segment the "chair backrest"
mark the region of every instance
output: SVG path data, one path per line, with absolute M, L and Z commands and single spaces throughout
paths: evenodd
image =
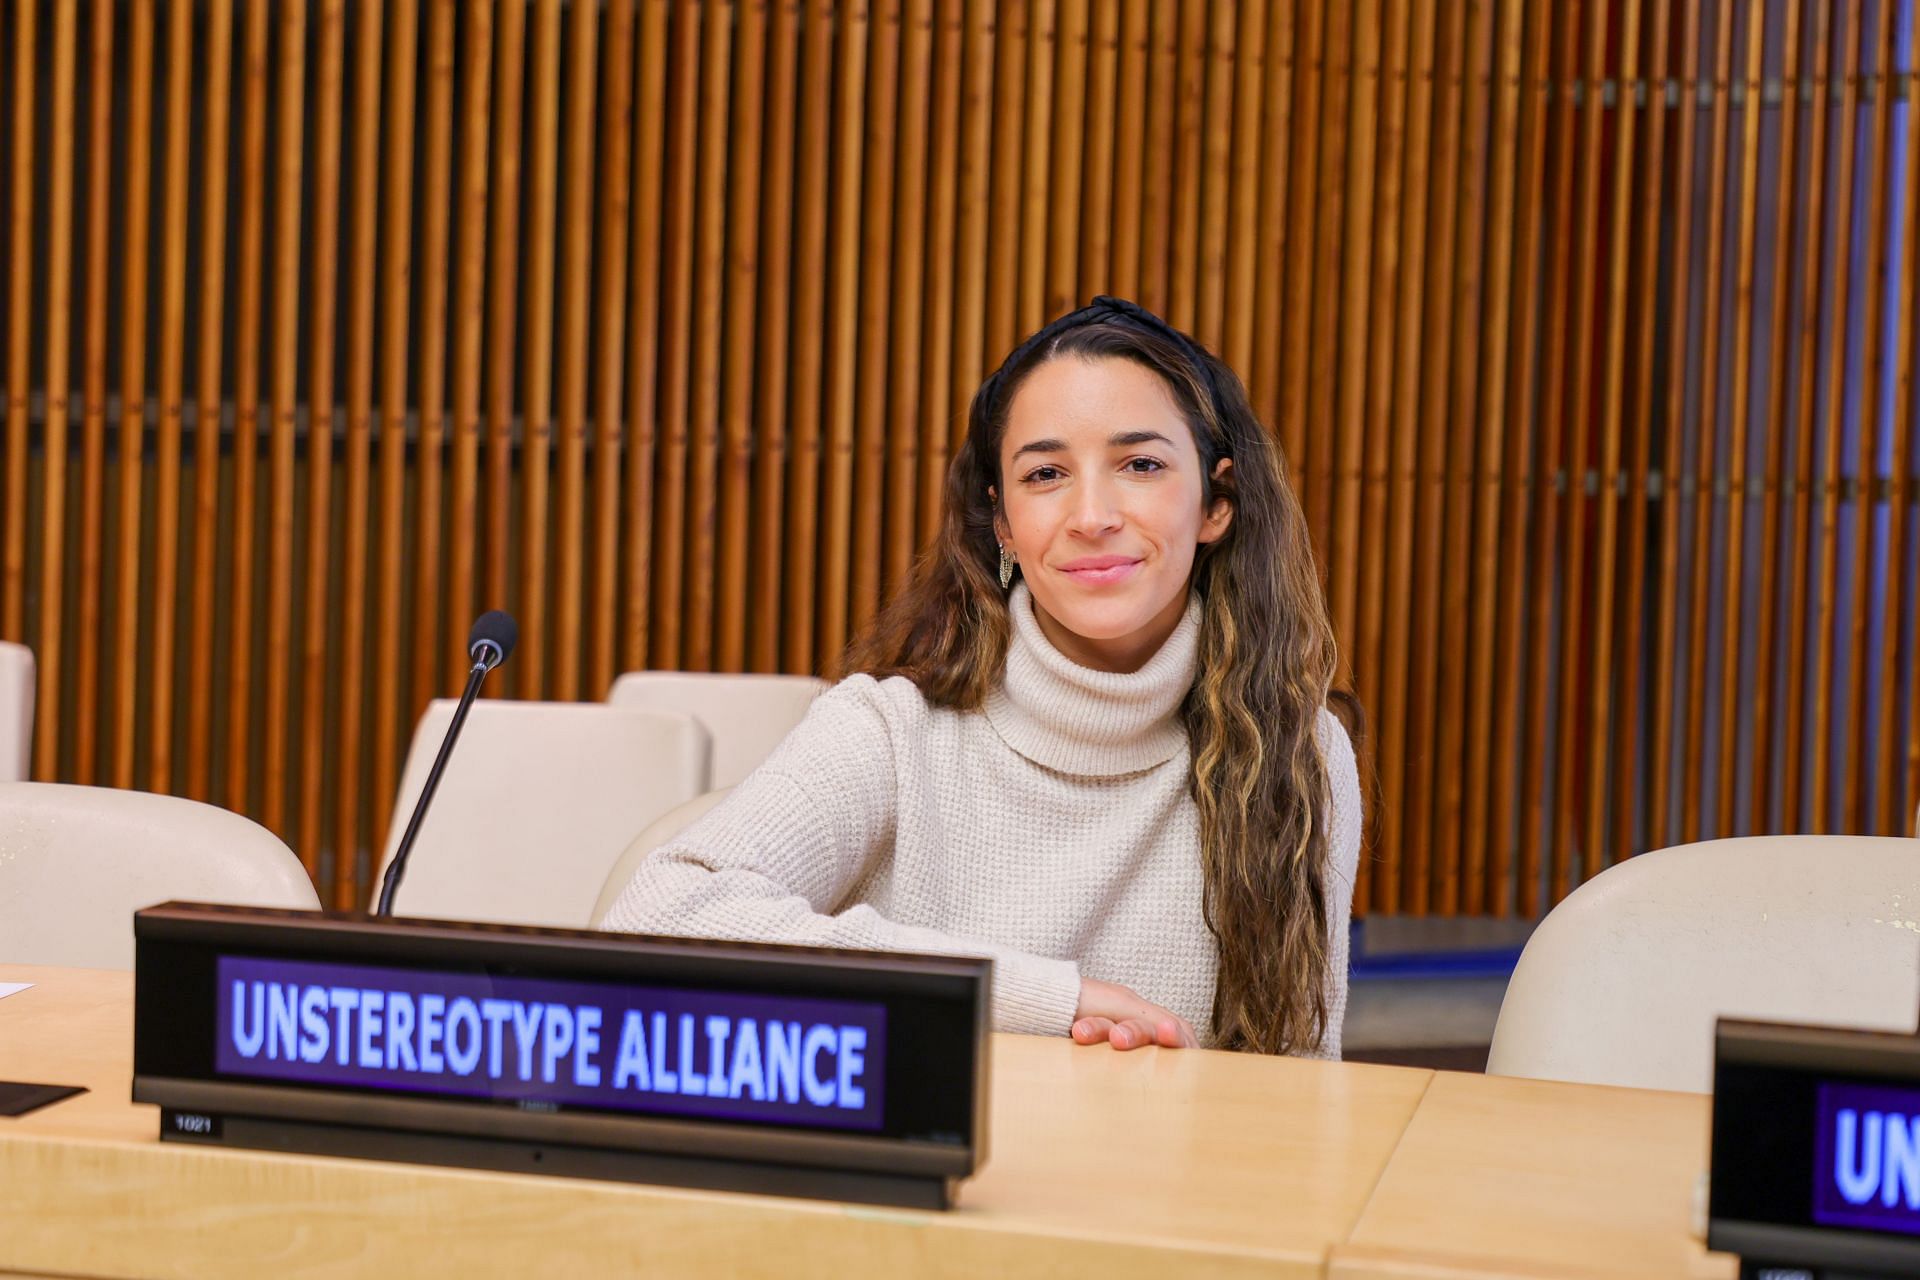
M 34 656 L 26 646 L 9 642 L 0 642 L 0 783 L 26 780 L 29 776 L 36 690 Z
M 607 916 L 647 855 L 676 836 L 714 807 L 729 794 L 730 789 L 719 789 L 702 794 L 671 810 L 653 822 L 632 841 L 607 875 L 594 904 L 590 921 L 593 928 L 603 928 Z
M 47 783 L 0 782 L 0 962 L 130 970 L 135 952 L 131 917 L 137 909 L 172 899 L 316 910 L 320 904 L 309 878 L 293 852 L 266 828 L 224 809 L 177 797 L 106 788 Z
M 707 743 L 704 729 L 688 715 L 591 703 L 547 703 L 485 700 L 474 704 L 427 815 L 394 900 L 395 914 L 573 928 L 585 927 L 609 866 L 648 822 L 701 792 Z M 457 703 L 436 699 L 418 722 L 390 825 L 379 874 L 393 858 Z
M 710 763 L 704 787 L 715 789 L 735 786 L 753 771 L 801 720 L 815 697 L 827 686 L 825 681 L 809 676 L 753 674 L 746 675 L 642 671 L 623 674 L 615 680 L 606 700 L 610 705 L 678 711 L 695 716 L 704 726 L 711 738 Z
M 1913 1032 L 1920 1004 L 1920 842 L 1898 837 L 1777 836 L 1716 840 L 1649 853 L 1612 867 L 1568 896 L 1534 931 L 1513 974 L 1498 1020 L 1487 1068 L 1490 1073 L 1672 1090 L 1709 1091 L 1715 1018 L 1724 1016 Z

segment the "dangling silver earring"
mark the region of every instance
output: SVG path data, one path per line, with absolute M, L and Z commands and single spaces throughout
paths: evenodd
M 1013 562 L 1003 542 L 999 547 L 999 567 L 998 572 L 999 584 L 1002 589 L 1006 589 L 1011 581 Z

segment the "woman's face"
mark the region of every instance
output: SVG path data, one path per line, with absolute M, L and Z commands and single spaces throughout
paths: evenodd
M 1040 626 L 1057 649 L 1081 665 L 1108 671 L 1136 671 L 1157 651 L 1178 624 L 1187 604 L 1191 569 L 1199 546 L 1222 537 L 1231 519 L 1232 505 L 1222 497 L 1203 510 L 1202 463 L 1191 431 L 1160 375 L 1127 358 L 1070 356 L 1049 360 L 1028 375 L 1014 396 L 998 459 L 1006 493 L 998 495 L 998 532 L 1032 592 Z M 1231 465 L 1223 458 L 1215 469 L 1218 477 Z

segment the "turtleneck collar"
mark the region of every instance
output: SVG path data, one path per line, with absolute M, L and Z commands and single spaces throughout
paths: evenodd
M 1158 652 L 1136 673 L 1109 673 L 1081 666 L 1057 650 L 1040 629 L 1029 589 L 1024 582 L 1015 584 L 1007 602 L 1012 625 L 1003 679 L 988 696 L 983 712 L 998 734 L 1018 753 L 1044 768 L 1076 776 L 1111 776 L 1146 771 L 1174 758 L 1186 745 L 1186 732 L 1177 712 L 1194 679 L 1200 621 L 1200 604 L 1191 598 L 1184 616 Z

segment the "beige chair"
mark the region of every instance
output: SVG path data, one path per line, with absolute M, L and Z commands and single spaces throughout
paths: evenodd
M 627 673 L 617 678 L 607 697 L 608 705 L 678 711 L 695 716 L 709 732 L 712 745 L 705 787 L 715 789 L 735 786 L 754 770 L 801 720 L 815 697 L 827 686 L 824 681 L 808 676 L 778 675 L 742 675 L 645 671 Z
M 1496 1025 L 1488 1073 L 1672 1090 L 1710 1091 L 1714 1020 L 1721 1016 L 1914 1032 L 1920 1007 L 1920 845 L 1910 838 L 1787 836 L 1716 840 L 1653 852 L 1614 866 L 1569 895 L 1535 930 L 1514 972 Z
M 29 776 L 36 691 L 36 669 L 32 651 L 23 645 L 0 641 L 0 783 L 26 780 Z
M 486 700 L 474 705 L 436 793 L 394 899 L 394 914 L 576 928 L 586 926 L 608 869 L 635 835 L 654 819 L 702 791 L 708 737 L 689 715 L 591 703 L 546 703 Z M 437 699 L 419 720 L 394 810 L 379 875 L 396 851 L 457 703 Z
M 173 899 L 314 910 L 321 904 L 296 855 L 268 830 L 230 811 L 182 798 L 132 791 L 48 783 L 0 782 L 0 963 L 131 969 L 134 955 L 132 916 L 137 909 Z
M 604 929 L 607 916 L 624 891 L 643 859 L 654 850 L 672 839 L 714 807 L 730 793 L 730 789 L 721 789 L 702 794 L 671 810 L 653 822 L 630 843 L 606 877 L 592 909 L 591 926 Z

